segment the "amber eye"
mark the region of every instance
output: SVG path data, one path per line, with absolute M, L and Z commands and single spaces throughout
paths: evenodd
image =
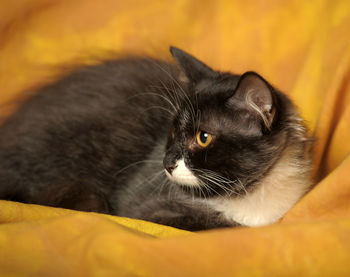
M 211 143 L 212 139 L 212 135 L 204 131 L 199 131 L 197 134 L 196 139 L 198 144 L 202 147 L 206 147 Z

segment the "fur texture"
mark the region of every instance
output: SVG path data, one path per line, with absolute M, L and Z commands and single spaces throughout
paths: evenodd
M 140 58 L 126 58 L 85 67 L 42 89 L 22 105 L 18 111 L 4 122 L 0 129 L 0 198 L 5 199 L 89 211 L 101 212 L 147 220 L 189 230 L 198 230 L 241 225 L 254 226 L 273 223 L 285 214 L 310 187 L 309 175 L 310 161 L 306 154 L 311 142 L 307 135 L 307 130 L 293 105 L 287 96 L 275 89 L 256 73 L 248 72 L 241 76 L 215 71 L 182 50 L 172 47 L 171 52 L 180 67 L 154 59 Z M 208 137 L 210 141 L 205 148 L 200 140 Z

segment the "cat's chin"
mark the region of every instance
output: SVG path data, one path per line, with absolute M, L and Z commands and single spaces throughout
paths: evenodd
M 198 179 L 194 176 L 188 175 L 184 175 L 176 174 L 175 177 L 172 173 L 171 175 L 166 169 L 165 172 L 169 180 L 173 182 L 182 186 L 195 187 L 199 187 L 200 185 Z

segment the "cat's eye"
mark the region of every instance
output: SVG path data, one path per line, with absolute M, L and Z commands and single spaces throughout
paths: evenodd
M 200 146 L 204 148 L 205 147 L 206 147 L 211 143 L 212 139 L 212 135 L 204 131 L 199 131 L 197 134 L 196 138 L 197 142 Z

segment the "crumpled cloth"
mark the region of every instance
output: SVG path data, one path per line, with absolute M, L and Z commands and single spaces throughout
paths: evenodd
M 345 0 L 281 1 L 250 0 L 194 1 L 176 0 L 170 1 L 58 0 L 23 0 L 19 1 L 2 1 L 0 9 L 0 111 L 2 119 L 14 111 L 21 99 L 34 88 L 57 78 L 69 68 L 128 53 L 144 54 L 169 59 L 168 46 L 174 45 L 191 53 L 216 69 L 241 73 L 250 70 L 257 71 L 275 86 L 284 91 L 295 101 L 317 141 L 314 150 L 312 176 L 316 183 L 314 188 L 303 198 L 275 225 L 257 228 L 236 228 L 193 233 L 138 220 L 4 201 L 0 201 L 0 276 L 350 276 L 350 42 L 350 2 Z

